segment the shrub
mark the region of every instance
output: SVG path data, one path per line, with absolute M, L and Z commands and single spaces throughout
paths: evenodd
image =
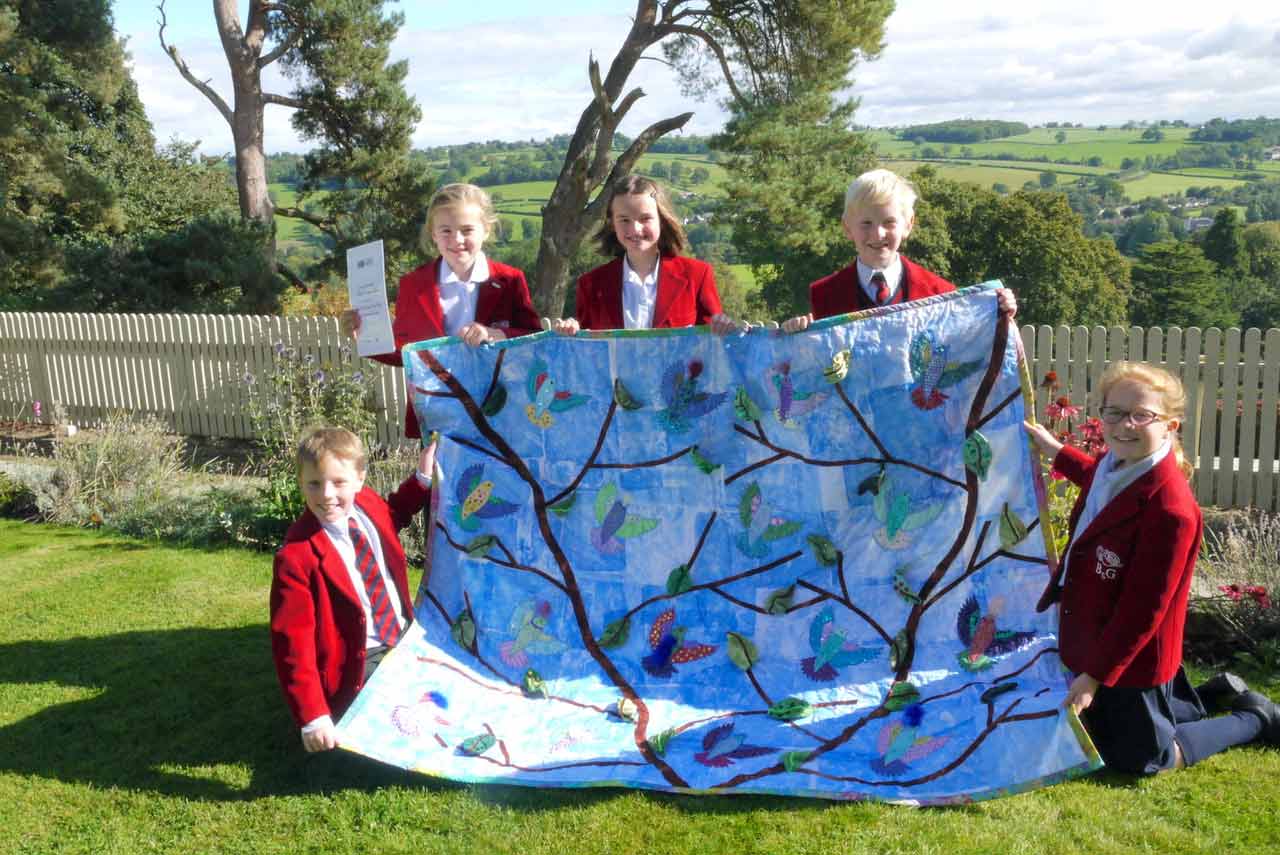
M 1049 371 L 1040 384 L 1052 400 L 1046 408 L 1047 427 L 1063 443 L 1080 449 L 1094 456 L 1100 455 L 1107 450 L 1102 438 L 1100 419 L 1082 417 L 1083 409 L 1073 404 L 1069 397 L 1056 395 L 1060 385 L 1055 371 Z M 1046 489 L 1049 513 L 1053 528 L 1054 543 L 1059 557 L 1063 557 L 1069 538 L 1069 520 L 1071 511 L 1079 494 L 1079 488 L 1054 469 L 1050 460 L 1045 460 L 1042 465 L 1047 476 Z
M 257 473 L 266 478 L 266 484 L 257 495 L 252 536 L 271 546 L 278 545 L 288 527 L 301 513 L 304 506 L 295 471 L 296 446 L 308 428 L 320 425 L 343 427 L 359 435 L 373 457 L 376 451 L 373 432 L 376 424 L 372 380 L 348 361 L 349 347 L 342 348 L 343 362 L 320 364 L 311 354 L 304 355 L 279 341 L 275 346 L 275 361 L 272 371 L 259 381 L 250 375 L 244 379 L 258 387 L 258 394 L 253 397 L 249 415 L 258 439 Z
M 1190 599 L 1185 636 L 1185 649 L 1189 656 L 1207 663 L 1220 664 L 1232 659 L 1247 666 L 1268 670 L 1280 669 L 1280 603 L 1273 601 L 1280 591 L 1280 516 L 1251 511 L 1234 518 L 1223 531 L 1206 530 L 1196 587 Z
M 20 480 L 0 472 L 0 517 L 27 519 L 35 517 L 38 511 L 35 494 L 31 488 Z

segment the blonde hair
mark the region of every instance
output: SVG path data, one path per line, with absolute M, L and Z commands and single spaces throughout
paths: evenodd
M 908 219 L 913 214 L 915 201 L 918 197 L 913 185 L 907 180 L 889 170 L 881 168 L 866 172 L 858 176 L 849 186 L 845 194 L 844 217 L 848 218 L 851 212 L 867 204 L 895 204 Z
M 660 256 L 680 255 L 687 251 L 688 243 L 686 235 L 667 193 L 657 182 L 643 176 L 632 174 L 616 180 L 610 189 L 610 200 L 605 212 L 604 222 L 594 237 L 603 255 L 619 257 L 625 254 L 625 249 L 617 238 L 612 221 L 613 200 L 620 195 L 649 195 L 655 200 L 660 226 L 658 244 Z
M 360 472 L 366 471 L 367 457 L 365 449 L 359 436 L 346 429 L 338 427 L 321 426 L 312 428 L 304 434 L 298 445 L 296 455 L 296 466 L 299 472 L 305 464 L 318 465 L 323 457 L 327 455 L 349 462 Z
M 1170 432 L 1171 449 L 1183 474 L 1190 480 L 1196 468 L 1185 456 L 1181 442 L 1180 433 L 1186 410 L 1186 393 L 1179 378 L 1166 370 L 1146 363 L 1119 361 L 1108 367 L 1101 377 L 1099 385 L 1100 406 L 1105 405 L 1109 391 L 1122 381 L 1131 381 L 1146 387 L 1160 396 L 1162 407 L 1167 418 L 1178 420 L 1179 430 Z
M 424 252 L 429 256 L 435 255 L 435 247 L 432 235 L 434 217 L 437 212 L 446 208 L 458 208 L 468 205 L 472 205 L 478 208 L 487 231 L 492 235 L 498 222 L 491 198 L 487 192 L 478 186 L 466 183 L 452 183 L 440 188 L 433 196 L 428 206 L 426 218 L 419 235 L 419 242 Z

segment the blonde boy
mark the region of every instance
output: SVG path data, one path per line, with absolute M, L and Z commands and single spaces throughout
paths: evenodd
M 385 500 L 364 485 L 367 457 L 359 437 L 342 428 L 322 427 L 308 432 L 297 449 L 298 479 L 307 508 L 289 530 L 275 558 L 270 598 L 270 621 L 273 656 L 284 696 L 299 728 L 307 752 L 333 749 L 337 744 L 334 721 L 344 712 L 387 651 L 398 641 L 413 618 L 404 552 L 397 534 L 427 502 L 435 449 L 434 442 L 421 452 L 418 470 Z

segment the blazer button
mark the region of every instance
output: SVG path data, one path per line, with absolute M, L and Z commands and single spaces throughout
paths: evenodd
M 1064 615 L 1070 615 L 1072 610 L 1064 608 L 1062 611 L 1063 616 Z

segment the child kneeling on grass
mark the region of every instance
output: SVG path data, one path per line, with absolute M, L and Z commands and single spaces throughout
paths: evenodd
M 289 530 L 275 558 L 270 598 L 270 624 L 274 661 L 284 696 L 301 731 L 302 743 L 309 753 L 337 747 L 334 720 L 344 712 L 388 650 L 396 644 L 413 618 L 405 556 L 398 533 L 428 501 L 436 446 L 432 442 L 422 451 L 417 471 L 384 501 L 375 491 L 364 487 L 367 455 L 358 436 L 342 428 L 322 427 L 311 430 L 300 442 L 297 452 L 298 477 L 306 508 Z
M 1108 767 L 1143 775 L 1190 765 L 1230 747 L 1261 739 L 1280 745 L 1280 707 L 1233 675 L 1220 674 L 1194 689 L 1180 666 L 1188 595 L 1202 534 L 1202 514 L 1187 483 L 1193 469 L 1183 455 L 1177 432 L 1185 410 L 1185 393 L 1177 377 L 1147 364 L 1118 362 L 1101 376 L 1101 418 L 1108 451 L 1099 460 L 1058 441 L 1045 427 L 1028 423 L 1025 428 L 1042 453 L 1054 456 L 1054 467 L 1082 489 L 1070 517 L 1070 538 L 1063 560 L 1036 608 L 1041 611 L 1060 601 L 1059 646 L 1063 663 L 1075 674 L 1065 701 L 1080 717 Z M 1230 709 L 1227 716 L 1211 718 L 1206 710 Z

